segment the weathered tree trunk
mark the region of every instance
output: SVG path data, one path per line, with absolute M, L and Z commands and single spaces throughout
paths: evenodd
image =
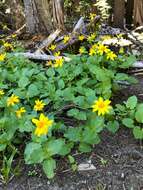
M 21 28 L 24 23 L 25 20 L 24 15 L 24 11 L 22 5 L 22 1 L 20 0 L 9 0 L 8 3 L 10 7 L 11 11 L 11 18 L 13 23 L 12 24 L 12 28 L 15 30 L 19 30 L 17 29 Z
M 63 25 L 64 27 L 64 23 L 63 4 L 63 0 L 24 0 L 25 9 L 26 21 L 27 27 L 27 31 L 32 34 L 33 33 L 46 33 L 50 34 L 53 29 L 55 24 L 55 28 L 62 28 Z M 54 16 L 53 23 L 52 20 L 52 14 Z
M 139 26 L 143 25 L 143 0 L 134 0 L 134 24 L 135 26 Z
M 124 23 L 125 9 L 125 1 L 123 0 L 114 0 L 114 26 L 117 27 L 123 28 L 124 27 Z
M 64 1 L 62 0 L 53 0 L 53 23 L 55 28 L 58 28 L 63 30 L 64 28 Z
M 134 0 L 127 0 L 126 11 L 126 24 L 129 29 L 131 29 L 131 27 L 133 20 L 133 12 L 134 4 Z

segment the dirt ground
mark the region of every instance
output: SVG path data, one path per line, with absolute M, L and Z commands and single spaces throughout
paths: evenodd
M 42 170 L 37 166 L 34 167 L 24 166 L 20 176 L 14 178 L 6 185 L 1 185 L 0 190 L 64 190 L 143 190 L 143 147 L 141 142 L 135 140 L 131 132 L 127 129 L 121 127 L 121 128 L 115 136 L 105 131 L 102 135 L 102 143 L 96 145 L 92 153 L 88 154 L 84 154 L 76 155 L 75 157 L 78 164 L 90 162 L 95 166 L 95 170 L 87 171 L 73 172 L 66 169 L 69 169 L 64 161 L 59 160 L 59 166 L 57 172 L 57 174 L 53 180 L 48 180 L 42 172 Z M 141 75 L 139 84 L 134 86 L 130 86 L 120 92 L 116 97 L 125 100 L 130 95 L 136 94 L 140 100 L 143 100 L 143 80 Z

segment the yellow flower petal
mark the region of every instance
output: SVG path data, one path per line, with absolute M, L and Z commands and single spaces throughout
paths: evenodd
M 104 101 L 102 97 L 98 97 L 100 98 L 96 101 L 94 103 L 92 106 L 92 108 L 93 110 L 91 111 L 96 112 L 97 110 L 99 117 L 101 115 L 105 115 L 106 113 L 110 113 L 109 112 L 112 107 L 110 105 L 111 101 L 110 100 L 106 100 Z
M 38 121 L 38 119 L 32 119 L 32 121 L 36 126 L 36 128 L 34 134 L 38 136 L 45 135 L 49 132 L 48 131 L 49 127 L 51 127 L 53 123 L 53 120 L 51 120 L 42 113 L 41 113 Z

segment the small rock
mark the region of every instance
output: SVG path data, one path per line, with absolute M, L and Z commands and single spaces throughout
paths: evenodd
M 85 163 L 81 163 L 83 164 L 79 164 L 78 167 L 78 171 L 84 171 L 95 170 L 96 168 L 93 164 Z

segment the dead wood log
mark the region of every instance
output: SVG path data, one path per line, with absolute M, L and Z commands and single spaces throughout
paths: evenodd
M 35 53 L 39 52 L 45 48 L 49 47 L 52 43 L 57 37 L 60 33 L 61 31 L 62 30 L 58 29 L 57 30 L 49 35 L 48 38 L 46 38 L 38 47 L 37 45 L 37 49 Z
M 80 32 L 82 32 L 80 30 L 85 27 L 84 18 L 85 17 L 81 17 L 75 26 L 73 30 L 73 33 Z
M 29 59 L 38 60 L 45 61 L 54 60 L 62 58 L 64 58 L 64 60 L 68 62 L 72 60 L 71 59 L 67 57 L 61 56 L 55 56 L 43 54 L 37 53 L 33 53 L 28 52 L 24 53 L 13 53 L 14 56 L 21 56 Z

